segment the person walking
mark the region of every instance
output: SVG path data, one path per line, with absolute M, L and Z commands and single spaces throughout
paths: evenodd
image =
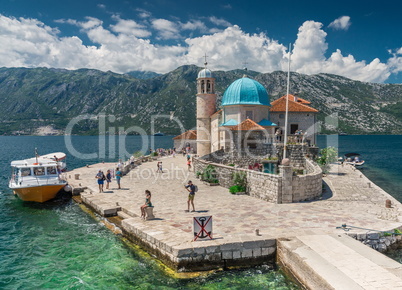
M 112 177 L 110 168 L 108 171 L 107 169 L 106 180 L 106 189 L 109 189 L 109 185 L 111 181 Z
M 187 205 L 188 203 L 188 208 L 187 212 L 191 211 L 190 210 L 190 204 L 191 204 L 193 209 L 192 212 L 195 212 L 194 199 L 196 190 L 196 186 L 193 184 L 191 180 L 189 182 L 188 180 L 188 185 L 185 185 L 185 187 L 189 193 L 188 198 Z
M 157 172 L 163 173 L 162 166 L 162 161 L 159 161 L 157 164 L 157 171 L 155 172 L 159 173 Z
M 106 179 L 104 174 L 102 170 L 98 170 L 100 171 L 96 174 L 95 179 L 96 177 L 97 181 L 99 188 L 99 193 L 103 192 L 104 182 L 105 178 Z
M 116 175 L 116 181 L 118 185 L 118 189 L 121 189 L 121 183 L 120 185 L 122 174 L 122 172 L 118 169 L 120 168 L 116 168 L 115 177 Z
M 144 205 L 143 204 L 140 208 L 141 212 L 141 218 L 145 219 L 146 217 L 146 213 L 145 209 L 148 207 L 152 207 L 151 196 L 151 192 L 149 190 L 145 190 L 145 195 L 146 197 Z
M 191 171 L 191 160 L 189 157 L 187 160 L 188 171 Z

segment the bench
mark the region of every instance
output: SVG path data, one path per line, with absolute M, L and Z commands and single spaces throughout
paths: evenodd
M 149 220 L 155 219 L 155 217 L 153 213 L 153 211 L 154 207 L 152 205 L 151 207 L 147 207 L 145 208 L 146 218 L 144 219 Z

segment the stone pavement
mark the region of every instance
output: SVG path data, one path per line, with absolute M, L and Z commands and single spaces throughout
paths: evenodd
M 259 228 L 260 234 L 273 237 L 282 237 L 309 234 L 341 233 L 345 231 L 335 228 L 345 224 L 369 229 L 384 230 L 392 230 L 402 226 L 402 209 L 401 204 L 371 182 L 358 171 L 349 166 L 333 165 L 331 173 L 323 179 L 328 186 L 324 193 L 322 200 L 288 204 L 272 204 L 247 196 L 229 194 L 228 189 L 218 186 L 207 186 L 195 178 L 193 172 L 187 172 L 185 157 L 178 156 L 162 158 L 164 173 L 156 173 L 156 162 L 147 162 L 134 169 L 127 175 L 122 178 L 122 190 L 117 190 L 115 181 L 112 182 L 111 190 L 99 193 L 97 187 L 95 175 L 99 169 L 115 168 L 114 164 L 109 163 L 92 165 L 88 168 L 80 168 L 68 173 L 72 178 L 76 173 L 80 173 L 80 180 L 69 179 L 69 183 L 75 187 L 80 184 L 89 188 L 92 194 L 87 196 L 97 202 L 106 205 L 112 205 L 118 204 L 132 214 L 140 215 L 140 207 L 144 202 L 145 197 L 144 192 L 148 188 L 152 193 L 152 202 L 155 206 L 154 213 L 157 219 L 144 222 L 150 226 L 159 228 L 163 227 L 175 228 L 183 234 L 188 233 L 188 240 L 192 237 L 192 216 L 213 215 L 214 236 L 225 240 L 244 235 L 255 235 L 255 230 Z M 183 185 L 190 179 L 200 188 L 195 197 L 196 213 L 186 212 L 188 194 Z M 392 199 L 393 208 L 385 208 L 385 199 Z M 348 233 L 366 233 L 368 230 L 352 229 Z
M 402 289 L 402 265 L 396 261 L 392 260 L 357 241 L 345 235 L 340 235 L 333 234 L 329 235 L 318 235 L 298 236 L 288 239 L 279 239 L 278 244 L 278 256 L 283 265 L 292 272 L 302 285 L 309 289 Z

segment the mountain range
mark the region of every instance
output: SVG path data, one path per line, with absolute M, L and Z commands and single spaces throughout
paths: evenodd
M 135 71 L 125 74 L 121 74 L 90 69 L 71 70 L 48 68 L 0 68 L 0 134 L 6 135 L 27 134 L 110 134 L 119 133 L 138 134 L 143 130 L 147 133 L 151 133 L 151 119 L 154 118 L 154 132 L 163 132 L 167 134 L 177 134 L 180 130 L 176 120 L 180 121 L 185 129 L 193 129 L 196 123 L 195 112 L 196 79 L 200 68 L 193 65 L 185 65 L 165 74 Z M 360 82 L 336 75 L 327 74 L 307 75 L 292 72 L 290 80 L 291 85 L 290 92 L 311 102 L 311 106 L 320 111 L 318 118 L 321 124 L 321 133 L 378 134 L 402 134 L 402 84 L 384 84 Z M 261 73 L 248 70 L 234 70 L 230 71 L 213 71 L 216 81 L 216 89 L 218 96 L 218 106 L 225 90 L 232 82 L 246 74 L 264 85 L 272 101 L 286 94 L 287 73 L 280 71 L 269 73 Z M 69 123 L 74 125 L 71 132 L 65 129 Z M 99 121 L 103 122 L 100 130 Z M 81 115 L 82 121 L 76 118 Z M 159 114 L 164 116 L 154 117 Z

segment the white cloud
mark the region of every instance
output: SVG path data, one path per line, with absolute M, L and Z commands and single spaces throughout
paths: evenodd
M 328 73 L 337 74 L 357 80 L 375 82 L 382 82 L 390 76 L 389 67 L 385 64 L 380 62 L 377 58 L 368 64 L 364 61 L 356 61 L 353 55 L 343 56 L 340 50 L 335 51 L 327 60 L 325 56 L 328 46 L 325 39 L 327 34 L 322 29 L 322 23 L 311 21 L 306 21 L 299 29 L 292 56 L 292 70 L 305 74 Z
M 204 32 L 208 31 L 207 27 L 206 26 L 202 21 L 198 20 L 191 20 L 185 23 L 181 23 L 181 29 L 186 30 L 198 30 L 202 32 Z
M 106 10 L 106 5 L 102 4 L 97 4 L 97 7 L 104 10 L 105 8 Z
M 112 19 L 117 23 L 105 28 L 101 20 L 89 16 L 83 21 L 69 19 L 56 22 L 78 26 L 94 45 L 84 45 L 79 37 L 61 37 L 58 29 L 46 25 L 35 19 L 16 18 L 0 15 L 0 43 L 7 44 L 0 46 L 0 66 L 10 67 L 15 66 L 36 67 L 40 66 L 73 69 L 86 67 L 123 73 L 132 70 L 147 70 L 164 73 L 184 64 L 195 64 L 199 65 L 203 63 L 203 55 L 207 52 L 209 65 L 213 69 L 229 70 L 243 67 L 242 62 L 247 59 L 249 69 L 264 72 L 287 69 L 287 60 L 286 47 L 277 41 L 270 38 L 265 33 L 253 34 L 244 33 L 241 28 L 235 25 L 216 32 L 198 37 L 187 37 L 182 45 L 157 45 L 143 37 L 148 37 L 151 29 L 156 29 L 160 37 L 168 38 L 183 37 L 186 31 L 192 33 L 196 30 L 205 29 L 203 23 L 193 20 L 186 23 L 174 22 L 163 19 L 155 19 L 149 24 L 122 19 L 116 15 Z M 332 73 L 363 81 L 381 82 L 387 79 L 391 73 L 402 71 L 402 48 L 396 50 L 386 64 L 376 58 L 370 62 L 356 60 L 352 55 L 344 56 L 339 49 L 326 58 L 328 47 L 325 33 L 320 22 L 306 21 L 299 29 L 292 56 L 292 71 L 309 74 L 324 73 Z
M 281 68 L 285 47 L 270 39 L 265 34 L 255 34 L 251 35 L 243 32 L 238 26 L 235 25 L 220 32 L 210 35 L 205 35 L 201 37 L 185 39 L 188 46 L 188 52 L 185 57 L 188 63 L 194 63 L 198 64 L 202 63 L 202 57 L 206 52 L 209 56 L 209 66 L 214 69 L 219 69 L 228 70 L 242 67 L 242 62 L 247 58 L 248 67 L 253 70 L 265 72 L 277 70 Z
M 336 30 L 348 30 L 348 29 L 350 26 L 351 25 L 350 18 L 349 16 L 342 16 L 336 19 L 327 26 L 330 28 L 332 28 Z
M 175 39 L 180 37 L 179 32 L 179 30 L 177 24 L 171 21 L 164 19 L 156 19 L 152 20 L 152 25 L 154 29 L 158 31 L 159 36 L 163 39 Z
M 401 47 L 394 52 L 390 50 L 389 52 L 392 56 L 388 61 L 388 63 L 387 63 L 390 68 L 392 72 L 396 74 L 402 71 L 402 47 Z
M 147 18 L 151 17 L 152 14 L 148 11 L 143 9 L 138 8 L 138 9 L 135 10 L 139 12 L 138 16 L 141 18 Z
M 151 33 L 150 31 L 146 29 L 144 25 L 139 24 L 133 20 L 126 20 L 122 19 L 118 16 L 113 16 L 113 18 L 118 22 L 114 25 L 111 25 L 111 29 L 115 32 L 117 33 L 121 33 L 134 36 L 144 38 L 144 37 L 148 37 L 152 34 Z
M 229 22 L 223 19 L 215 17 L 216 16 L 212 16 L 208 18 L 210 22 L 211 22 L 216 25 L 220 26 L 229 27 L 233 25 Z

